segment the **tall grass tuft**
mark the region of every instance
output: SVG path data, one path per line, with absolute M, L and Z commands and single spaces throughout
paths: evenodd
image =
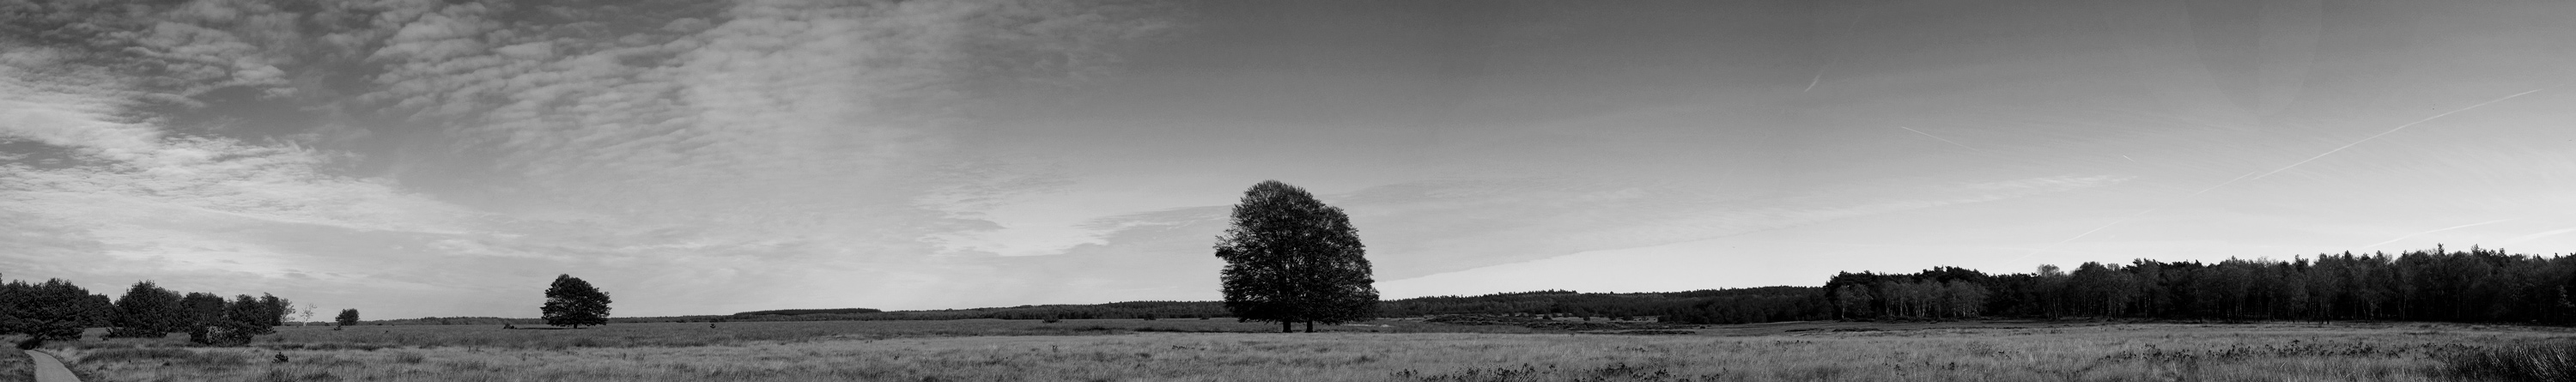
M 2467 380 L 2492 380 L 2526 382 L 2576 381 L 2576 341 L 2558 341 L 2553 342 L 2496 347 L 2470 347 L 2438 356 L 2446 373 Z

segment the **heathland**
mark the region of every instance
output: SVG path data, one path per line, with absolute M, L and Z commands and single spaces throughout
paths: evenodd
M 1192 320 L 985 320 L 615 324 L 579 330 L 506 330 L 496 325 L 289 327 L 245 347 L 187 347 L 182 339 L 101 339 L 95 335 L 46 345 L 91 381 L 769 381 L 871 380 L 940 381 L 1293 381 L 2232 381 L 2396 381 L 2485 380 L 2484 375 L 2548 377 L 2505 369 L 2532 367 L 2532 344 L 2564 344 L 2572 333 L 2564 328 L 2462 324 L 2280 322 L 2223 324 L 2049 321 L 1801 322 L 1677 327 L 1645 335 L 1543 330 L 1519 326 L 1473 326 L 1390 319 L 1324 328 L 1323 333 L 1277 333 L 1271 324 Z

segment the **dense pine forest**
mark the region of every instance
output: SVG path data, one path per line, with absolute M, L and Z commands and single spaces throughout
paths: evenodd
M 1912 274 L 1842 273 L 1829 280 L 1825 296 L 1835 317 L 1847 319 L 1972 317 L 1983 316 L 2052 318 L 2095 317 L 2218 320 L 2383 320 L 2576 324 L 2576 304 L 2571 304 L 2570 287 L 2576 287 L 2576 257 L 2516 255 L 2497 250 L 2450 251 L 2438 248 L 2395 255 L 2342 253 L 2287 261 L 2231 260 L 2214 263 L 2137 260 L 2127 264 L 2084 263 L 2069 271 L 2047 265 L 2030 274 L 1989 275 L 1958 268 L 1940 268 Z

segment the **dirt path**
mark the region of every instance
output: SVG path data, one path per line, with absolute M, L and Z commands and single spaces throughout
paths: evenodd
M 34 360 L 36 382 L 80 382 L 79 378 L 72 373 L 55 357 L 46 353 L 28 350 L 24 351 Z

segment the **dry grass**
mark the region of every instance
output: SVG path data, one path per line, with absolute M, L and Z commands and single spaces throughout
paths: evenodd
M 905 332 L 929 325 L 775 340 L 737 340 L 709 346 L 554 347 L 555 339 L 496 341 L 530 346 L 433 345 L 372 348 L 264 342 L 265 347 L 200 349 L 93 345 L 63 351 L 103 381 L 805 381 L 809 380 L 1004 381 L 1106 380 L 1234 381 L 1305 380 L 1504 381 L 2449 381 L 2441 357 L 2493 345 L 2567 336 L 2563 333 L 2522 328 L 2463 326 L 2113 324 L 2065 327 L 1957 326 L 1888 331 L 1807 330 L 1767 336 L 1626 336 L 1555 334 L 1333 332 L 1312 334 L 1133 332 L 1120 335 L 941 336 Z M 583 330 L 541 332 L 599 336 L 604 343 L 654 344 L 662 340 L 622 338 L 640 333 Z M 1035 333 L 951 322 L 963 333 Z M 285 354 L 291 362 L 274 363 L 275 354 Z M 1093 323 L 1077 321 L 1050 325 L 1083 326 Z M 447 338 L 420 334 L 402 338 Z
M 2448 375 L 2471 379 L 2524 382 L 2576 381 L 2576 341 L 2550 341 L 2537 343 L 2526 343 L 2503 347 L 2486 347 L 2445 354 L 2439 357 Z
M 0 355 L 0 382 L 32 382 L 34 378 L 34 367 L 32 358 L 24 352 L 14 348 L 8 348 L 5 355 Z

